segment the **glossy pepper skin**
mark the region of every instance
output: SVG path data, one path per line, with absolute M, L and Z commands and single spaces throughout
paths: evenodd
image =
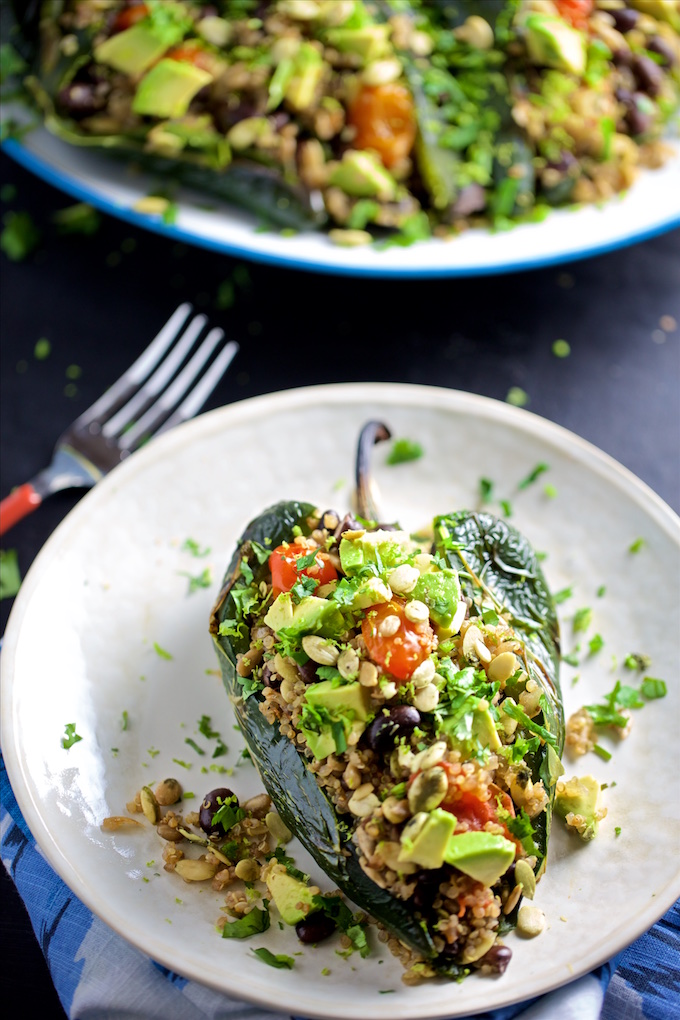
M 313 527 L 312 504 L 285 501 L 270 507 L 248 525 L 238 544 L 211 615 L 210 626 L 226 690 L 251 753 L 274 804 L 282 818 L 334 884 L 354 902 L 427 959 L 441 975 L 460 977 L 466 970 L 437 953 L 429 930 L 415 917 L 411 904 L 397 899 L 370 880 L 360 867 L 353 843 L 348 841 L 347 824 L 339 817 L 291 741 L 259 711 L 259 693 L 245 694 L 236 669 L 238 654 L 249 648 L 249 636 L 227 637 L 219 633 L 221 623 L 239 618 L 233 591 L 244 584 L 242 563 L 244 557 L 257 582 L 268 577 L 268 563 L 260 563 L 251 543 L 272 548 L 295 539 L 295 528 L 308 535 Z M 524 665 L 545 692 L 544 724 L 556 735 L 556 753 L 561 753 L 564 737 L 564 725 L 558 677 L 559 637 L 555 608 L 536 557 L 527 541 L 510 526 L 490 515 L 465 512 L 435 518 L 435 549 L 455 567 L 463 567 L 469 576 L 464 582 L 464 593 L 473 599 L 479 595 L 478 578 L 482 573 L 484 586 L 513 617 L 513 624 L 525 641 Z M 548 746 L 540 748 L 529 763 L 533 780 L 543 779 L 549 796 L 549 807 L 536 827 L 535 840 L 539 853 L 535 871 L 540 874 L 544 868 L 555 782 L 550 776 Z M 516 922 L 516 910 L 503 920 L 503 931 L 514 927 Z

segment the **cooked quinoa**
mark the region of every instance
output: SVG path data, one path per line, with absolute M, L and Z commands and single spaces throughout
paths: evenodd
M 401 243 L 436 235 L 448 238 L 471 226 L 505 227 L 517 221 L 541 219 L 554 206 L 603 201 L 631 187 L 642 168 L 659 168 L 672 152 L 663 140 L 677 111 L 680 92 L 680 2 L 673 0 L 462 0 L 449 4 L 423 0 L 277 0 L 214 0 L 66 0 L 56 18 L 45 18 L 40 29 L 41 51 L 26 82 L 50 129 L 70 142 L 130 153 L 142 164 L 245 206 L 266 223 L 294 228 L 325 227 L 333 241 L 350 246 L 397 233 Z M 26 35 L 35 31 L 21 11 Z
M 544 777 L 553 784 L 561 771 L 556 738 L 545 726 L 545 693 L 526 643 L 480 588 L 478 600 L 463 599 L 456 572 L 403 531 L 384 530 L 326 510 L 309 521 L 310 536 L 300 534 L 272 551 L 258 549 L 260 563 L 269 562 L 263 578 L 256 580 L 243 558 L 239 594 L 240 618 L 222 624 L 221 634 L 249 632 L 249 641 L 237 658 L 236 670 L 245 699 L 257 695 L 260 713 L 294 744 L 339 815 L 346 819 L 362 870 L 375 885 L 408 904 L 432 936 L 436 950 L 463 974 L 473 968 L 485 973 L 503 973 L 512 953 L 498 938 L 514 924 L 522 896 L 531 896 L 546 861 L 533 837 L 547 831 L 550 807 Z M 419 842 L 429 828 L 443 827 L 451 846 L 464 846 L 466 834 L 500 848 L 505 857 L 488 871 Z M 436 968 L 384 929 L 380 936 L 405 966 L 404 982 L 413 983 L 436 975 Z M 547 771 L 537 776 L 537 756 L 545 751 Z

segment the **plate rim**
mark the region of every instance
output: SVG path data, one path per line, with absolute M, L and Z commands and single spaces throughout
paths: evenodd
M 2 673 L 1 703 L 2 749 L 10 782 L 22 814 L 37 843 L 56 873 L 99 919 L 110 926 L 145 955 L 149 955 L 140 941 L 130 939 L 123 925 L 114 925 L 108 917 L 103 918 L 88 889 L 73 888 L 74 868 L 69 865 L 39 813 L 39 804 L 35 802 L 21 761 L 20 744 L 14 737 L 12 668 L 27 607 L 43 573 L 93 507 L 96 512 L 97 500 L 112 498 L 123 480 L 129 485 L 148 462 L 166 456 L 173 447 L 185 446 L 203 435 L 261 414 L 263 406 L 277 413 L 321 404 L 364 405 L 369 395 L 386 404 L 433 408 L 465 414 L 476 413 L 489 420 L 504 421 L 523 433 L 540 436 L 550 445 L 575 454 L 580 462 L 604 476 L 606 481 L 626 488 L 680 549 L 680 517 L 643 481 L 601 449 L 562 426 L 531 412 L 486 396 L 422 384 L 379 383 L 343 383 L 301 387 L 247 398 L 204 413 L 159 437 L 128 458 L 81 498 L 52 533 L 29 569 L 10 613 L 0 665 Z M 680 873 L 637 914 L 636 921 L 623 937 L 615 931 L 600 952 L 583 964 L 576 963 L 567 980 L 560 980 L 539 994 L 545 995 L 570 983 L 605 963 L 649 929 L 680 896 Z M 253 991 L 235 992 L 173 959 L 171 951 L 151 957 L 200 984 L 273 1010 L 277 1008 L 265 995 Z M 434 1006 L 419 1009 L 418 1017 L 440 1018 L 451 1014 L 451 1009 Z M 402 1020 L 414 1020 L 416 1014 L 406 1001 L 391 1013 Z M 337 1019 L 339 1012 L 332 1010 L 304 1015 Z M 520 992 L 510 995 L 501 1005 L 524 1001 Z M 370 1009 L 365 1015 L 382 1019 L 385 1013 Z M 485 1006 L 466 1008 L 469 1015 L 484 1011 Z
M 452 266 L 429 266 L 423 267 L 380 264 L 361 266 L 326 263 L 296 255 L 292 257 L 250 248 L 237 242 L 221 241 L 201 235 L 177 225 L 163 223 L 160 218 L 142 214 L 108 199 L 97 189 L 76 179 L 66 171 L 56 168 L 48 160 L 33 152 L 18 140 L 10 138 L 4 141 L 1 147 L 15 162 L 48 184 L 122 221 L 175 242 L 181 242 L 232 257 L 243 258 L 255 263 L 324 275 L 358 278 L 391 279 L 446 279 L 496 276 L 563 265 L 618 251 L 668 233 L 680 226 L 680 210 L 646 228 L 641 228 L 628 235 L 608 241 L 595 241 L 581 249 L 492 265 Z

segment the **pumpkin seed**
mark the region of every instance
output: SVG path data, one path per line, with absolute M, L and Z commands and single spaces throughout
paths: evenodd
M 306 654 L 316 663 L 322 665 L 335 665 L 339 657 L 339 649 L 323 638 L 317 635 L 305 635 L 302 639 L 302 647 Z
M 439 766 L 434 767 L 419 773 L 410 785 L 408 793 L 408 804 L 413 814 L 432 811 L 443 801 L 448 789 L 448 780 L 445 771 Z
M 160 819 L 160 809 L 159 804 L 153 791 L 147 785 L 140 790 L 140 801 L 144 815 L 151 824 L 156 825 Z
M 345 679 L 351 679 L 355 677 L 359 670 L 359 657 L 354 649 L 348 648 L 341 653 L 337 661 L 337 667 L 341 675 Z
M 518 913 L 517 928 L 518 933 L 530 938 L 534 937 L 541 933 L 545 928 L 546 920 L 545 915 L 542 910 L 532 905 L 525 904 L 520 909 Z
M 214 877 L 219 868 L 219 862 L 200 859 L 183 858 L 175 866 L 175 871 L 187 882 L 194 882 L 210 880 Z
M 281 843 L 288 843 L 292 838 L 292 834 L 281 817 L 277 812 L 271 811 L 265 817 L 265 823 L 270 833 Z
M 254 882 L 259 879 L 261 870 L 258 864 L 253 859 L 245 858 L 235 864 L 235 873 L 238 878 L 246 882 Z
M 533 899 L 536 891 L 536 879 L 533 870 L 525 860 L 521 859 L 516 862 L 515 874 L 516 881 L 522 886 L 524 896 L 529 899 Z

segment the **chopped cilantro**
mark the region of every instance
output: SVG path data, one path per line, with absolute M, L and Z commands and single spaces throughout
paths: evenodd
M 642 549 L 645 544 L 644 538 L 639 537 L 629 546 L 628 551 L 633 554 L 638 553 Z
M 303 574 L 298 576 L 298 581 L 291 587 L 290 592 L 293 601 L 296 605 L 304 598 L 313 594 L 315 590 L 319 585 L 319 581 L 316 579 Z
M 251 539 L 250 544 L 251 548 L 258 561 L 261 565 L 268 561 L 270 554 L 270 550 Z
M 505 517 L 512 517 L 512 505 L 510 501 L 506 499 L 500 499 L 499 502 Z
M 198 558 L 202 558 L 206 556 L 210 553 L 211 549 L 207 547 L 202 548 L 197 541 L 191 538 L 186 538 L 180 550 L 188 552 L 193 556 Z
M 645 677 L 641 686 L 640 691 L 646 698 L 651 700 L 665 697 L 667 693 L 667 688 L 665 682 L 660 679 L 649 677 Z
M 188 770 L 192 768 L 192 764 L 185 761 L 177 758 L 173 758 L 172 761 L 182 767 Z
M 218 797 L 217 800 L 219 807 L 212 817 L 212 825 L 221 825 L 225 833 L 229 831 L 233 826 L 245 818 L 245 811 L 238 806 L 237 798 L 233 796 L 223 799 Z
M 620 836 L 622 830 L 620 826 L 616 826 L 614 832 L 615 830 L 615 835 L 616 837 Z
M 588 607 L 582 607 L 575 612 L 572 624 L 573 633 L 586 632 L 590 625 L 592 617 L 592 610 Z
M 560 604 L 573 596 L 573 588 L 570 586 L 559 591 L 553 595 L 553 600 L 556 604 Z
M 168 202 L 161 215 L 162 221 L 167 225 L 174 225 L 177 219 L 179 211 L 179 207 L 177 203 L 173 202 Z
M 593 655 L 600 651 L 604 645 L 604 641 L 601 635 L 597 632 L 590 640 L 588 644 L 589 648 L 589 653 Z
M 649 668 L 652 660 L 647 656 L 633 653 L 626 656 L 624 663 L 625 667 L 630 670 L 634 670 L 643 671 Z
M 26 63 L 19 53 L 9 42 L 5 42 L 0 45 L 0 84 L 4 84 L 11 76 L 22 74 L 27 68 Z
M 613 755 L 600 745 L 596 744 L 593 746 L 593 750 L 603 761 L 609 761 Z
M 219 732 L 212 729 L 211 722 L 211 717 L 203 714 L 198 722 L 199 732 L 208 739 L 218 738 L 220 736 Z
M 224 310 L 231 308 L 235 304 L 236 294 L 235 285 L 231 279 L 226 279 L 219 284 L 216 295 L 215 302 L 217 308 Z
M 173 655 L 169 652 L 161 647 L 156 641 L 153 645 L 154 650 L 159 657 L 165 660 L 173 660 Z
M 295 962 L 293 958 L 284 954 L 274 954 L 265 947 L 253 950 L 253 953 L 266 964 L 272 967 L 280 969 L 293 969 Z
M 205 755 L 205 750 L 200 747 L 192 738 L 185 738 L 185 743 L 191 747 L 200 755 Z
M 577 653 L 577 649 L 574 652 L 566 654 L 562 656 L 562 660 L 569 665 L 575 667 L 579 666 L 579 661 Z
M 129 720 L 128 711 L 124 710 L 121 717 L 121 731 L 127 731 L 129 724 Z
M 596 593 L 597 597 L 603 597 L 606 593 L 606 586 L 604 585 L 600 585 L 602 586 L 599 586 Z
M 480 478 L 479 483 L 479 491 L 481 502 L 485 503 L 490 501 L 493 493 L 494 483 L 487 478 Z
M 424 452 L 423 448 L 418 442 L 403 438 L 394 441 L 386 460 L 387 465 L 394 465 L 419 459 L 423 456 Z
M 65 737 L 62 738 L 61 745 L 64 749 L 69 749 L 76 743 L 82 739 L 82 737 L 76 733 L 76 723 L 65 724 Z
M 503 703 L 503 710 L 505 714 L 516 720 L 526 729 L 540 737 L 543 741 L 554 746 L 558 745 L 556 735 L 552 733 L 529 717 L 519 705 L 515 704 L 509 699 L 505 699 Z
M 199 575 L 191 575 L 187 572 L 183 571 L 177 573 L 188 578 L 188 585 L 187 594 L 191 594 L 200 589 L 209 588 L 212 583 L 212 573 L 210 568 L 206 567 Z
M 508 391 L 505 399 L 507 403 L 517 407 L 524 407 L 529 403 L 530 399 L 527 393 L 521 388 L 517 386 L 513 386 Z
M 11 261 L 20 261 L 27 257 L 35 248 L 39 242 L 41 235 L 32 218 L 28 212 L 10 211 L 3 216 L 4 227 L 0 235 L 0 247 Z
M 569 356 L 571 352 L 570 344 L 565 339 L 556 339 L 552 345 L 552 353 L 559 358 L 565 358 Z
M 518 485 L 518 489 L 522 490 L 530 486 L 534 482 L 535 482 L 540 475 L 549 470 L 549 466 L 545 463 L 541 462 L 536 465 L 533 469 Z
M 270 917 L 268 907 L 268 901 L 264 900 L 262 909 L 255 907 L 248 913 L 234 922 L 226 923 L 222 930 L 222 937 L 243 939 L 266 931 L 270 925 Z
M 556 498 L 558 494 L 557 488 L 551 483 L 546 483 L 543 488 L 544 495 L 551 499 Z
M 97 210 L 86 203 L 78 203 L 53 213 L 51 218 L 60 234 L 79 234 L 90 236 L 98 232 L 101 222 L 101 217 Z
M 0 599 L 11 598 L 17 594 L 21 585 L 21 577 L 18 562 L 17 550 L 12 548 L 7 550 L 0 550 Z

